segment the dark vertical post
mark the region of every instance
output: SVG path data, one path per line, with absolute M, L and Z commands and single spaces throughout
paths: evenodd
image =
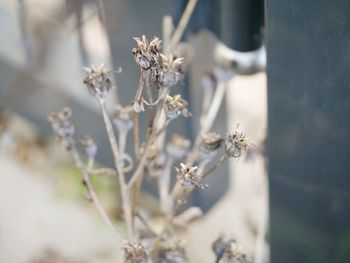
M 350 262 L 350 116 L 350 0 L 321 0 L 317 1 L 307 0 L 303 1 L 289 0 L 268 0 L 266 6 L 267 54 L 269 125 L 268 149 L 269 161 L 271 221 L 271 253 L 272 263 L 285 263 L 324 262 L 343 263 Z
M 225 44 L 236 51 L 247 52 L 256 50 L 262 46 L 263 40 L 264 9 L 264 0 L 222 0 L 220 8 L 221 16 L 221 30 L 220 35 Z

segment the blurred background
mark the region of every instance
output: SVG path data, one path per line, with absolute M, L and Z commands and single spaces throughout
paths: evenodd
M 175 52 L 190 58 L 184 83 L 175 88 L 174 94 L 181 93 L 189 103 L 193 118 L 177 120 L 171 125 L 169 134 L 177 132 L 191 139 L 198 133 L 199 118 L 205 91 L 202 86 L 203 73 L 218 67 L 235 69 L 236 75 L 227 81 L 226 96 L 212 130 L 222 134 L 234 130 L 238 124 L 257 146 L 237 161 L 229 161 L 206 180 L 210 187 L 204 191 L 195 191 L 190 202 L 201 207 L 206 215 L 184 236 L 190 262 L 214 262 L 215 258 L 211 250 L 211 243 L 222 233 L 232 235 L 257 262 L 350 262 L 350 184 L 348 168 L 349 155 L 348 142 L 350 85 L 349 68 L 350 63 L 349 2 L 340 0 L 338 5 L 322 0 L 316 6 L 310 1 L 269 0 L 198 0 L 182 38 Z M 111 110 L 117 102 L 126 105 L 131 103 L 138 82 L 139 68 L 134 62 L 131 51 L 136 44 L 133 38 L 144 34 L 149 38 L 157 36 L 163 39 L 167 23 L 177 26 L 189 1 L 151 0 L 1 0 L 0 8 L 0 179 L 0 262 L 36 262 L 121 262 L 120 242 L 106 228 L 92 205 L 85 200 L 81 176 L 64 150 L 54 139 L 47 118 L 48 114 L 65 106 L 71 107 L 78 137 L 89 133 L 98 144 L 98 163 L 112 168 L 112 157 L 101 115 L 95 102 L 82 83 L 85 73 L 83 67 L 105 63 L 108 68 L 122 68 L 122 74 L 115 74 L 113 94 L 108 102 Z M 105 208 L 118 225 L 121 220 L 121 210 L 116 183 L 108 178 L 96 178 L 93 182 Z M 157 225 L 157 193 L 152 180 L 146 180 L 143 202 Z M 133 152 L 131 136 L 129 136 L 128 151 Z M 146 128 L 146 116 L 141 121 L 141 130 Z

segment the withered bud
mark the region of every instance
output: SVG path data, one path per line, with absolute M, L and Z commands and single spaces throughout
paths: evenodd
M 174 119 L 181 115 L 181 113 L 184 117 L 188 117 L 192 115 L 191 114 L 188 110 L 187 107 L 188 103 L 182 98 L 180 94 L 179 94 L 172 96 L 168 95 L 165 97 L 164 104 L 164 108 L 169 119 Z
M 169 239 L 162 239 L 159 245 L 159 248 L 155 257 L 154 262 L 155 263 L 183 263 L 187 262 L 187 258 L 185 249 L 181 243 L 182 242 L 177 240 L 177 241 Z
M 198 167 L 199 166 L 188 167 L 184 164 L 180 162 L 180 169 L 176 167 L 175 168 L 175 169 L 177 173 L 177 180 L 183 188 L 184 189 L 188 189 L 194 186 L 194 187 L 202 189 L 204 189 L 208 187 L 208 185 L 202 182 L 202 180 L 197 173 Z
M 223 140 L 220 134 L 214 132 L 211 132 L 201 135 L 201 140 L 199 145 L 199 149 L 200 157 L 204 159 L 206 158 L 210 158 L 214 157 L 217 153 L 218 149 L 221 147 Z
M 106 71 L 105 66 L 106 65 L 102 64 L 97 68 L 93 66 L 89 68 L 84 68 L 87 74 L 83 82 L 87 87 L 90 93 L 94 96 L 98 98 L 105 98 L 108 94 L 112 86 L 111 73 Z
M 183 72 L 181 66 L 184 60 L 183 58 L 174 58 L 172 54 L 168 56 L 161 54 L 162 61 L 162 65 L 161 69 L 159 73 L 159 78 L 160 82 L 163 87 L 171 87 L 176 85 L 181 79 L 183 75 Z
M 48 117 L 48 119 L 51 124 L 53 130 L 56 137 L 60 142 L 64 144 L 67 149 L 69 150 L 74 143 L 73 134 L 74 136 L 75 129 L 71 120 L 72 115 L 72 111 L 70 108 L 66 107 L 61 110 L 62 111 L 51 113 Z
M 245 254 L 241 251 L 241 247 L 239 247 L 234 239 L 223 236 L 221 236 L 216 240 L 215 240 L 212 246 L 212 248 L 217 258 L 215 262 L 219 262 L 222 258 L 222 262 L 227 263 L 252 263 L 251 259 Z
M 249 140 L 245 135 L 244 133 L 239 131 L 240 130 L 236 130 L 233 134 L 227 134 L 225 138 L 225 150 L 227 155 L 231 157 L 238 158 L 241 156 L 242 150 L 246 150 L 249 147 L 251 147 L 255 145 L 251 142 Z
M 129 243 L 131 242 L 126 242 L 124 245 L 123 250 L 124 248 L 124 255 L 125 263 L 150 263 L 149 258 L 142 244 L 138 242 Z
M 226 263 L 253 263 L 252 259 L 242 252 L 241 248 L 234 242 L 230 242 L 227 249 L 224 254 L 223 257 L 223 262 Z
M 80 145 L 82 146 L 86 154 L 89 159 L 94 159 L 96 155 L 97 151 L 97 146 L 95 142 L 94 141 L 91 136 L 87 135 L 86 135 L 81 139 L 79 141 Z
M 148 70 L 152 68 L 150 67 L 155 67 L 158 63 L 158 59 L 160 50 L 161 40 L 158 40 L 160 39 L 156 37 L 150 42 L 149 43 L 147 39 L 144 34 L 141 38 L 134 37 L 134 39 L 137 43 L 138 47 L 132 49 L 132 52 L 134 56 L 135 62 L 140 66 L 142 70 Z

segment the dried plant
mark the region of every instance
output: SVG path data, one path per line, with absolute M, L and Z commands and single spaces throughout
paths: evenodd
M 232 71 L 220 68 L 214 69 L 212 74 L 203 76 L 203 86 L 205 90 L 211 89 L 213 96 L 205 98 L 202 114 L 200 128 L 194 143 L 180 135 L 175 134 L 167 145 L 162 138 L 171 122 L 180 117 L 191 117 L 187 107 L 188 103 L 179 94 L 171 95 L 172 88 L 182 81 L 183 70 L 182 66 L 184 59 L 174 57 L 168 46 L 165 55 L 161 54 L 161 40 L 156 37 L 149 42 L 146 37 L 135 38 L 137 46 L 131 50 L 135 60 L 140 68 L 139 82 L 133 102 L 128 106 L 116 105 L 114 113 L 109 114 L 105 102 L 111 91 L 111 75 L 113 71 L 107 71 L 104 66 L 85 68 L 87 75 L 83 82 L 92 96 L 96 98 L 101 110 L 114 159 L 114 168 L 94 169 L 94 165 L 97 147 L 92 138 L 87 136 L 77 141 L 74 136 L 75 130 L 72 120 L 72 111 L 68 108 L 48 116 L 56 136 L 71 154 L 76 166 L 80 169 L 88 193 L 107 225 L 123 238 L 127 240 L 124 246 L 124 259 L 126 263 L 180 263 L 187 262 L 185 248 L 177 236 L 177 232 L 186 229 L 188 225 L 202 216 L 202 211 L 197 207 L 192 207 L 179 214 L 179 210 L 194 189 L 204 190 L 210 186 L 205 183 L 205 178 L 229 158 L 239 158 L 244 150 L 253 145 L 239 129 L 224 136 L 210 131 L 225 92 L 227 80 L 233 76 Z M 117 178 L 119 184 L 126 231 L 117 230 L 100 203 L 91 182 L 91 176 L 103 174 Z M 165 216 L 162 231 L 157 232 L 148 225 L 148 219 L 140 215 L 139 199 L 144 176 L 151 176 L 159 182 L 159 211 Z M 216 241 L 214 251 L 218 258 L 217 263 L 222 259 L 226 262 L 249 262 L 239 258 L 239 254 L 234 248 L 232 241 Z M 149 125 L 142 144 L 139 140 L 139 115 L 147 109 Z M 127 152 L 126 139 L 131 129 L 133 131 L 135 154 L 134 158 Z M 77 147 L 78 141 L 89 161 L 85 164 Z M 158 90 L 158 98 L 152 99 L 152 89 Z M 135 223 L 138 219 L 145 228 L 136 228 Z M 171 176 L 176 177 L 176 181 L 171 190 Z M 131 175 L 129 180 L 125 180 L 127 173 Z M 147 95 L 144 94 L 144 85 L 147 89 Z M 176 162 L 181 162 L 179 167 L 175 167 Z M 119 131 L 116 135 L 114 128 Z M 220 150 L 222 154 L 218 157 Z

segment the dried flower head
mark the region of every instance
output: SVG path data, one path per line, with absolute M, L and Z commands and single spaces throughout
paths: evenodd
M 241 154 L 242 150 L 246 150 L 248 147 L 252 147 L 254 145 L 248 139 L 242 131 L 241 133 L 238 129 L 232 134 L 227 134 L 225 138 L 225 150 L 227 155 L 231 157 L 237 158 L 241 156 Z
M 220 262 L 221 258 L 224 263 L 250 263 L 252 262 L 250 258 L 245 254 L 241 251 L 241 247 L 237 245 L 236 241 L 234 239 L 223 236 L 221 236 L 216 240 L 215 240 L 212 246 L 212 248 L 216 256 L 217 257 L 216 262 Z
M 155 37 L 151 42 L 148 42 L 144 34 L 141 38 L 134 37 L 134 39 L 137 43 L 138 47 L 132 49 L 132 52 L 134 56 L 135 62 L 144 70 L 148 70 L 152 68 L 150 67 L 154 67 L 157 66 L 161 42 L 160 38 Z
M 97 68 L 93 66 L 89 68 L 84 68 L 84 69 L 87 73 L 87 75 L 83 81 L 92 95 L 99 98 L 105 98 L 108 94 L 112 86 L 111 73 L 106 71 L 105 66 L 106 65 L 102 64 Z
M 165 98 L 164 103 L 164 107 L 168 118 L 170 119 L 174 119 L 178 117 L 178 116 L 182 114 L 184 117 L 188 117 L 192 115 L 191 114 L 188 110 L 187 107 L 188 103 L 182 98 L 180 94 L 178 94 L 173 96 L 167 95 Z
M 236 242 L 232 239 L 230 239 L 224 236 L 220 236 L 218 239 L 213 242 L 212 247 L 213 250 L 217 258 L 216 262 L 219 262 L 229 248 L 231 242 Z
M 198 166 L 191 167 L 187 167 L 184 163 L 180 163 L 181 168 L 180 169 L 176 167 L 175 168 L 175 169 L 177 173 L 177 180 L 183 188 L 184 189 L 188 189 L 192 187 L 193 186 L 197 188 L 204 189 L 208 187 L 208 185 L 203 183 L 202 180 L 197 173 L 198 167 Z
M 163 87 L 170 87 L 174 86 L 180 81 L 182 76 L 183 76 L 183 72 L 181 66 L 184 60 L 183 58 L 174 58 L 172 54 L 168 56 L 161 54 L 162 62 L 162 66 L 161 70 L 159 74 L 159 78 L 160 82 Z
M 97 151 L 97 146 L 95 142 L 94 141 L 91 136 L 87 135 L 85 135 L 79 142 L 80 144 L 83 148 L 86 154 L 89 159 L 94 159 L 96 155 Z
M 117 103 L 115 112 L 113 116 L 113 122 L 118 129 L 123 130 L 128 130 L 132 129 L 133 125 L 133 109 L 131 106 L 127 106 L 123 107 L 122 105 L 118 104 Z
M 223 262 L 226 263 L 252 263 L 252 261 L 246 254 L 242 252 L 240 247 L 233 241 L 231 241 L 228 245 L 228 246 L 223 256 Z
M 187 258 L 185 248 L 181 245 L 181 241 L 176 241 L 169 239 L 164 239 L 160 242 L 160 246 L 158 250 L 154 260 L 154 263 L 183 263 L 187 262 Z
M 206 158 L 210 158 L 214 157 L 217 153 L 218 149 L 221 147 L 223 139 L 222 138 L 220 134 L 214 132 L 210 132 L 205 134 L 201 135 L 201 140 L 199 145 L 199 149 L 200 157 L 204 159 Z
M 75 129 L 72 123 L 71 119 L 72 115 L 72 111 L 70 108 L 66 107 L 61 110 L 61 111 L 53 113 L 52 113 L 48 116 L 48 120 L 50 121 L 52 128 L 56 137 L 60 142 L 64 144 L 67 149 L 70 149 L 71 147 L 74 143 L 73 134 L 74 136 Z
M 126 242 L 124 245 L 124 255 L 125 263 L 147 263 L 149 262 L 149 258 L 142 244 L 138 242 L 132 242 L 134 243 Z
M 167 151 L 168 155 L 175 159 L 181 159 L 184 157 L 190 146 L 191 142 L 182 136 L 177 134 L 174 134 L 170 142 L 167 146 Z

